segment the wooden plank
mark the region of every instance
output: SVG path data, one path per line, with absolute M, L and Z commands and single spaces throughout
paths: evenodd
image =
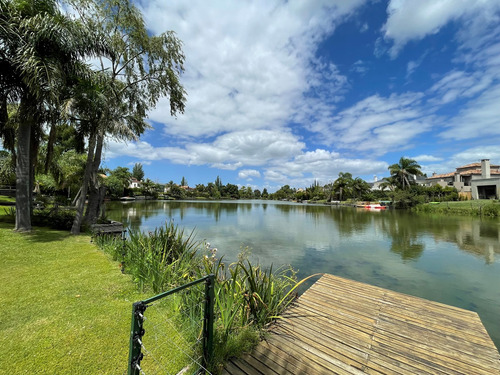
M 438 375 L 455 374 L 500 375 L 500 355 L 476 313 L 373 286 L 325 274 L 310 287 L 287 311 L 282 319 L 273 326 L 269 339 L 262 343 L 251 353 L 229 362 L 224 371 L 225 375 L 240 374 L 271 374 L 275 375 L 306 374 L 314 375 L 331 374 L 359 375 L 366 374 L 434 374 Z
M 330 373 L 350 375 L 360 375 L 365 374 L 361 369 L 351 366 L 336 358 L 325 355 L 322 351 L 317 349 L 315 345 L 311 345 L 304 341 L 294 340 L 287 340 L 278 334 L 273 337 L 273 343 L 285 347 L 296 352 L 303 357 L 303 363 L 315 369 L 321 373 Z

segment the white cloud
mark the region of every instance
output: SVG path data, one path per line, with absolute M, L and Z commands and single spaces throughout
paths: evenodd
M 426 173 L 429 177 L 433 172 L 440 173 L 446 173 L 453 172 L 458 167 L 472 163 L 479 162 L 483 159 L 490 159 L 492 164 L 500 164 L 500 150 L 496 144 L 494 145 L 487 145 L 476 147 L 472 147 L 451 155 L 447 159 L 437 163 L 424 166 L 422 166 L 422 171 Z
M 478 162 L 483 159 L 490 159 L 492 164 L 500 164 L 500 148 L 496 144 L 494 145 L 482 146 L 478 147 L 470 148 L 460 152 L 454 155 L 450 158 L 456 165 L 456 167 L 474 162 Z
M 267 164 L 271 161 L 278 162 L 286 160 L 295 155 L 300 154 L 305 145 L 296 136 L 284 131 L 260 130 L 250 130 L 225 134 L 218 137 L 211 143 L 187 143 L 182 147 L 155 147 L 144 141 L 126 143 L 110 142 L 106 151 L 106 157 L 112 158 L 119 155 L 140 158 L 146 160 L 169 160 L 174 163 L 185 165 L 199 165 L 208 164 L 218 168 L 234 170 L 245 165 L 251 165 L 255 166 Z
M 137 163 L 140 163 L 142 165 L 151 165 L 152 163 L 152 161 L 150 160 L 143 160 L 139 161 L 136 161 L 127 163 L 127 165 L 133 166 Z
M 382 30 L 386 40 L 390 40 L 394 43 L 390 51 L 391 56 L 395 57 L 407 42 L 414 40 L 419 40 L 429 35 L 436 34 L 440 29 L 451 21 L 458 20 L 462 20 L 470 26 L 462 35 L 465 39 L 476 38 L 483 33 L 486 25 L 495 23 L 494 13 L 500 9 L 500 3 L 496 0 L 471 1 L 467 0 L 391 0 L 387 8 L 388 18 Z M 469 33 L 469 28 L 475 31 L 467 36 L 464 34 Z M 475 22 L 478 18 L 482 22 Z
M 316 98 L 302 95 L 317 86 L 318 73 L 329 75 L 333 89 L 344 84 L 345 79 L 329 63 L 325 66 L 314 60 L 314 54 L 319 42 L 333 31 L 335 25 L 342 21 L 365 0 L 348 1 L 322 1 L 312 2 L 294 1 L 278 4 L 266 1 L 244 2 L 208 2 L 199 0 L 190 2 L 188 7 L 184 1 L 151 1 L 144 4 L 143 9 L 149 27 L 156 33 L 163 32 L 167 28 L 175 30 L 183 41 L 186 58 L 186 73 L 182 79 L 188 93 L 188 100 L 185 114 L 175 120 L 170 119 L 168 101 L 164 98 L 149 116 L 153 121 L 167 124 L 165 130 L 167 134 L 188 136 L 215 135 L 225 132 L 253 129 L 277 129 L 305 105 L 310 108 L 316 108 L 318 104 Z
M 260 178 L 261 176 L 260 172 L 258 170 L 252 169 L 247 169 L 239 171 L 238 176 L 241 179 L 246 179 L 249 181 L 250 181 L 254 178 Z
M 483 91 L 489 87 L 494 79 L 491 75 L 481 71 L 470 73 L 454 70 L 449 72 L 441 79 L 432 86 L 429 91 L 432 95 L 437 95 L 433 102 L 441 104 L 445 104 L 460 99 L 472 97 Z
M 367 63 L 361 60 L 357 60 L 352 66 L 350 70 L 353 72 L 355 72 L 363 75 L 364 74 L 368 71 Z
M 434 156 L 432 155 L 417 155 L 419 156 L 409 157 L 414 160 L 415 160 L 419 163 L 426 162 L 436 162 L 444 160 L 442 159 L 444 158 Z
M 369 97 L 342 111 L 332 119 L 327 127 L 313 129 L 321 134 L 329 142 L 340 148 L 345 148 L 371 152 L 380 155 L 397 148 L 404 149 L 410 147 L 414 138 L 432 129 L 433 118 L 430 111 L 424 107 L 421 101 L 424 95 L 420 93 L 405 93 L 400 95 L 394 94 L 386 98 L 376 95 Z
M 278 182 L 287 183 L 292 186 L 310 186 L 316 179 L 323 185 L 336 179 L 340 172 L 350 172 L 355 176 L 368 175 L 372 175 L 376 173 L 383 173 L 387 171 L 387 163 L 369 159 L 350 159 L 343 157 L 338 153 L 329 151 L 322 149 L 316 149 L 318 150 L 306 152 L 297 156 L 288 162 L 273 165 L 267 168 L 264 174 L 266 179 L 271 181 Z
M 482 137 L 500 137 L 500 128 L 499 124 L 500 114 L 500 83 L 486 90 L 476 99 L 469 101 L 465 107 L 455 116 L 449 120 L 446 127 L 447 129 L 440 134 L 442 138 L 455 140 L 472 139 Z
M 428 52 L 424 52 L 417 60 L 413 60 L 408 62 L 407 67 L 407 73 L 406 78 L 408 79 L 422 63 L 426 56 L 427 56 Z

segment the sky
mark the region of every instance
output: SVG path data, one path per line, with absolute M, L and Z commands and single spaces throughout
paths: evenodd
M 273 191 L 286 184 L 296 188 L 310 186 L 316 179 L 321 185 L 334 181 L 340 172 L 348 172 L 369 182 L 389 175 L 388 167 L 403 156 L 415 159 L 427 174 L 452 172 L 456 167 L 489 158 L 493 164 L 500 164 L 500 4 L 498 0 L 412 0 L 372 1 L 362 0 L 270 1 L 144 0 L 137 4 L 143 13 L 148 28 L 153 35 L 172 29 L 182 41 L 186 62 L 181 81 L 188 94 L 185 113 L 172 118 L 167 98 L 161 99 L 147 119 L 154 129 L 148 131 L 136 142 L 120 143 L 110 140 L 106 147 L 103 166 L 112 168 L 142 163 L 146 178 L 163 184 L 171 180 L 179 184 L 184 175 L 190 186 L 212 182 L 220 175 L 223 184 L 228 183 Z

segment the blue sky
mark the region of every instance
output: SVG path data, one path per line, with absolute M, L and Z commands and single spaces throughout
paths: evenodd
M 349 172 L 368 181 L 388 175 L 387 167 L 404 156 L 416 159 L 426 174 L 451 172 L 455 167 L 488 158 L 500 165 L 500 2 L 483 0 L 303 1 L 166 1 L 154 0 L 140 3 L 149 29 L 154 33 L 173 29 L 183 42 L 187 69 L 181 79 L 188 93 L 186 112 L 175 118 L 170 117 L 167 99 L 160 101 L 156 109 L 150 112 L 149 119 L 154 128 L 143 135 L 139 141 L 126 143 L 108 142 L 104 164 L 109 168 L 142 163 L 147 177 L 157 182 L 180 181 L 184 175 L 191 186 L 212 181 L 219 175 L 223 182 L 273 191 L 286 184 L 296 187 L 307 187 L 316 179 L 323 184 L 335 180 L 339 172 Z

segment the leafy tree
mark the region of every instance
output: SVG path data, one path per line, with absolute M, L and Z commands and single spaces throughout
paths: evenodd
M 242 186 L 239 191 L 239 198 L 242 199 L 250 199 L 254 198 L 253 191 L 251 187 L 248 187 Z
M 223 196 L 234 199 L 238 199 L 239 197 L 239 190 L 237 185 L 227 183 L 223 190 Z
M 0 99 L 0 132 L 5 133 L 6 111 L 7 103 L 19 103 L 16 136 L 16 220 L 15 229 L 19 231 L 31 231 L 31 206 L 38 141 L 43 133 L 42 125 L 48 121 L 54 126 L 54 116 L 62 95 L 79 79 L 89 75 L 88 66 L 83 63 L 83 59 L 96 54 L 106 52 L 105 44 L 93 30 L 83 27 L 81 23 L 63 14 L 55 0 L 44 0 L 32 1 L 14 0 L 10 1 L 0 0 L 0 45 L 2 46 L 0 56 L 0 80 L 1 84 Z
M 351 189 L 353 181 L 352 175 L 353 174 L 349 173 L 340 172 L 338 178 L 334 181 L 333 185 L 333 189 L 338 196 L 339 196 L 339 200 L 341 201 L 345 198 L 347 198 L 351 197 L 352 193 Z
M 0 150 L 0 185 L 14 185 L 16 180 L 15 175 L 15 167 L 12 159 L 12 155 L 8 151 Z
M 180 188 L 181 187 L 177 185 L 173 185 L 170 190 L 169 193 L 169 195 L 176 199 L 185 199 L 186 195 L 186 193 L 184 189 Z
M 188 183 L 184 176 L 183 176 L 181 180 L 181 186 L 188 186 Z
M 165 186 L 165 188 L 168 190 L 166 191 L 170 191 L 170 190 L 175 184 L 171 179 Z
M 403 157 L 401 157 L 398 163 L 390 165 L 388 168 L 392 177 L 396 180 L 398 185 L 403 189 L 408 188 L 413 181 L 414 180 L 409 178 L 409 176 L 419 176 L 424 175 L 420 169 L 421 167 L 415 160 Z
M 278 200 L 289 199 L 294 199 L 295 189 L 293 189 L 288 185 L 284 185 L 278 190 L 273 194 L 274 199 Z
M 110 172 L 109 176 L 105 180 L 105 184 L 108 189 L 111 196 L 115 198 L 122 197 L 124 194 L 125 190 L 130 184 L 131 174 L 128 168 L 120 166 Z
M 42 188 L 42 192 L 48 193 L 46 189 L 50 186 L 50 193 L 55 193 L 61 195 L 65 195 L 69 199 L 77 193 L 85 167 L 85 154 L 78 153 L 76 150 L 70 149 L 70 150 L 59 153 L 60 149 L 55 151 L 58 156 L 48 165 L 49 169 L 47 174 L 42 170 L 37 174 L 35 179 L 37 184 Z
M 215 181 L 215 187 L 219 190 L 217 191 L 222 192 L 223 188 L 223 185 L 221 180 L 219 176 L 218 175 Z
M 261 191 L 259 189 L 255 189 L 253 192 L 253 194 L 256 199 L 260 199 L 262 194 L 261 195 Z
M 355 199 L 363 199 L 367 196 L 371 189 L 369 184 L 361 178 L 357 177 L 358 178 L 353 179 L 351 187 L 354 200 Z
M 268 194 L 267 188 L 264 188 L 262 192 L 262 198 L 267 199 L 269 196 L 269 192 Z
M 210 182 L 207 185 L 208 196 L 213 199 L 220 199 L 221 197 L 221 193 L 220 191 L 214 183 Z
M 93 222 L 96 217 L 97 182 L 95 177 L 99 168 L 105 136 L 111 136 L 120 139 L 135 139 L 143 133 L 148 126 L 144 120 L 148 111 L 155 106 L 160 97 L 168 97 L 170 102 L 170 111 L 173 116 L 184 111 L 185 101 L 185 91 L 178 78 L 183 71 L 184 56 L 182 52 L 181 42 L 171 30 L 155 37 L 149 34 L 139 10 L 128 0 L 72 0 L 72 4 L 79 13 L 82 21 L 88 26 L 102 31 L 113 53 L 110 57 L 100 55 L 100 76 L 104 84 L 95 87 L 99 97 L 106 99 L 101 108 L 98 121 L 94 122 L 88 137 L 95 142 L 89 142 L 89 150 L 92 145 L 95 151 L 89 153 L 91 169 L 85 176 L 83 184 L 90 180 L 91 193 L 87 213 L 88 221 Z M 80 202 L 71 233 L 78 233 L 80 229 L 82 204 Z
M 138 181 L 142 181 L 144 177 L 145 173 L 144 175 L 143 167 L 141 163 L 135 163 L 133 168 L 132 171 L 132 177 L 136 178 Z
M 394 191 L 396 187 L 397 183 L 396 178 L 394 177 L 388 177 L 390 178 L 385 178 L 384 180 L 380 185 L 380 187 L 382 191 L 386 189 L 391 190 L 389 191 Z
M 308 188 L 306 188 L 305 199 L 318 200 L 324 199 L 325 195 L 324 193 L 324 189 L 322 188 L 317 180 L 315 180 L 312 185 Z

